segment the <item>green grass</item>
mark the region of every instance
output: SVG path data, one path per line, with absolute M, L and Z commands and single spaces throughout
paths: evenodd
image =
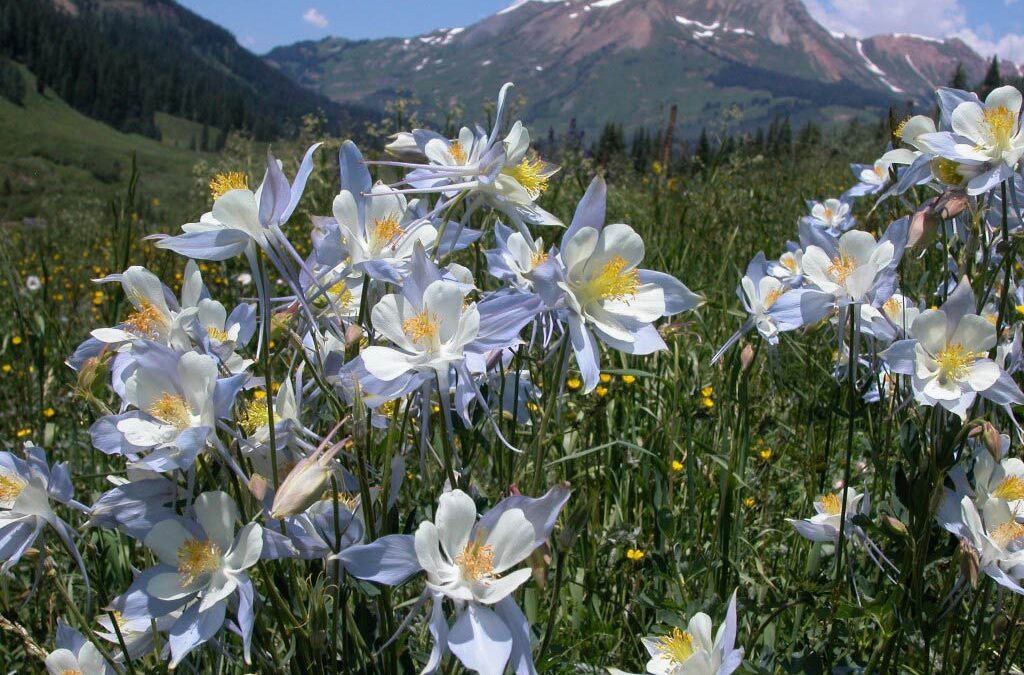
M 180 135 L 189 123 L 166 116 L 159 121 L 168 128 L 171 142 L 165 143 L 137 135 L 121 133 L 70 108 L 51 91 L 37 94 L 34 76 L 22 67 L 27 89 L 24 104 L 20 106 L 0 97 L 0 222 L 51 214 L 58 210 L 76 209 L 87 210 L 99 208 L 123 187 L 129 173 L 133 152 L 142 174 L 142 190 L 152 198 L 168 201 L 185 199 L 191 185 L 191 167 L 204 156 L 181 145 Z

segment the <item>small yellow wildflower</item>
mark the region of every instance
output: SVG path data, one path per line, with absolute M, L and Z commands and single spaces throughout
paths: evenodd
M 705 398 L 711 398 L 714 393 L 714 388 L 711 386 L 706 386 L 701 389 L 701 396 Z
M 756 503 L 753 497 L 748 497 L 744 499 L 743 503 L 746 508 L 752 508 L 754 507 Z
M 600 381 L 605 384 L 607 384 L 611 382 L 612 378 L 611 374 L 605 373 L 601 373 L 600 376 Z
M 594 391 L 595 394 L 600 397 L 604 397 L 608 395 L 608 390 L 606 387 L 598 386 Z
M 643 560 L 646 554 L 641 550 L 631 548 L 627 550 L 626 555 L 627 559 L 636 562 Z
M 29 428 L 24 428 L 17 430 L 16 435 L 17 439 L 22 439 L 30 435 L 33 431 Z
M 55 408 L 49 407 L 43 410 L 43 416 L 48 419 L 54 417 L 56 413 Z
M 16 335 L 12 337 L 11 341 L 13 345 L 17 346 L 23 343 L 23 338 L 20 336 Z
M 672 460 L 671 465 L 671 470 L 677 473 L 683 471 L 684 465 L 681 461 L 677 460 Z
M 571 377 L 566 381 L 567 388 L 571 391 L 578 391 L 582 386 L 582 382 L 579 378 L 575 377 Z
M 3 364 L 0 368 L 4 374 L 9 374 L 11 373 L 13 369 L 11 365 L 12 364 L 6 363 L 8 364 Z
M 632 375 L 624 375 L 620 377 L 626 385 L 632 384 L 636 381 L 636 377 Z
M 701 405 L 705 408 L 709 410 L 713 408 L 715 404 L 713 399 L 710 397 L 703 397 L 701 403 Z
M 771 460 L 773 456 L 773 452 L 772 449 L 766 447 L 759 450 L 759 456 L 761 460 L 767 462 Z

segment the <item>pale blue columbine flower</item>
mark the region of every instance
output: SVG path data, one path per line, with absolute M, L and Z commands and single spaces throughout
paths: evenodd
M 478 520 L 474 499 L 457 489 L 442 495 L 433 521 L 422 522 L 415 535 L 388 535 L 366 545 L 353 546 L 337 556 L 354 577 L 388 585 L 398 585 L 420 572 L 426 572 L 426 588 L 420 599 L 431 598 L 430 632 L 436 641 L 423 673 L 436 672 L 449 649 L 468 668 L 487 675 L 501 675 L 509 662 L 517 675 L 534 674 L 528 622 L 510 594 L 532 575 L 530 568 L 515 568 L 548 539 L 560 511 L 571 495 L 567 485 L 558 485 L 538 499 L 516 495 L 503 499 Z M 443 610 L 446 599 L 455 607 L 456 621 L 450 626 Z
M 313 166 L 313 154 L 320 144 L 316 143 L 308 149 L 301 163 L 293 183 L 289 184 L 278 161 L 272 155 L 268 155 L 268 167 L 262 183 L 255 192 L 246 188 L 230 189 L 215 199 L 212 210 L 202 216 L 199 222 L 182 225 L 184 233 L 176 236 L 156 235 L 156 247 L 167 249 L 190 258 L 219 261 L 228 259 L 255 247 L 268 249 L 276 238 L 275 229 L 287 221 L 298 204 Z
M 846 191 L 842 196 L 845 199 L 877 194 L 881 192 L 889 182 L 892 163 L 886 159 L 880 158 L 872 164 L 851 164 L 850 168 L 858 183 Z
M 628 224 L 605 225 L 606 184 L 596 177 L 579 203 L 572 222 L 564 234 L 559 251 L 533 270 L 534 286 L 550 307 L 557 310 L 568 326 L 571 345 L 587 391 L 592 391 L 599 383 L 600 363 L 598 339 L 614 349 L 630 354 L 646 355 L 667 347 L 652 322 L 697 307 L 703 299 L 671 275 L 639 268 L 645 253 L 643 240 Z
M 42 448 L 26 445 L 24 460 L 9 452 L 0 452 L 0 561 L 4 561 L 0 572 L 7 573 L 35 542 L 48 524 L 75 560 L 87 584 L 88 580 L 84 563 L 74 542 L 75 534 L 71 527 L 54 512 L 51 502 L 67 505 L 77 510 L 88 511 L 86 507 L 75 501 L 69 473 L 64 463 L 48 464 L 46 454 Z
M 723 345 L 712 358 L 712 363 L 717 362 L 725 352 L 749 331 L 756 328 L 761 337 L 773 346 L 778 345 L 779 333 L 793 330 L 817 322 L 826 316 L 833 309 L 833 297 L 826 293 L 809 288 L 793 288 L 767 273 L 768 265 L 763 253 L 758 253 L 748 266 L 737 293 L 750 317 Z
M 744 649 L 735 647 L 737 627 L 736 604 L 736 592 L 734 592 L 727 608 L 725 620 L 713 637 L 711 617 L 701 611 L 691 617 L 685 631 L 675 627 L 665 635 L 643 637 L 641 641 L 650 657 L 646 665 L 646 672 L 650 675 L 731 675 L 742 663 Z M 615 668 L 608 668 L 610 675 L 629 675 Z
M 903 218 L 891 224 L 878 242 L 870 233 L 851 229 L 836 240 L 823 231 L 810 227 L 801 227 L 801 240 L 806 242 L 802 262 L 805 281 L 813 287 L 832 296 L 840 308 L 852 303 L 870 302 L 874 300 L 883 301 L 891 295 L 896 285 L 896 268 L 905 248 L 908 234 L 909 219 Z
M 245 373 L 219 379 L 217 360 L 210 356 L 191 352 L 180 355 L 158 343 L 145 341 L 135 344 L 132 350 L 132 363 L 124 371 L 124 404 L 132 406 L 133 410 L 100 418 L 90 430 L 94 446 L 107 454 L 121 454 L 133 459 L 138 467 L 159 471 L 189 468 L 203 449 L 218 420 L 229 417 L 234 399 L 249 376 Z
M 935 154 L 965 166 L 978 167 L 966 183 L 967 194 L 978 195 L 990 191 L 1000 183 L 1013 177 L 1024 154 L 1024 131 L 1021 127 L 1022 94 L 1013 86 L 1003 86 L 993 90 L 983 103 L 977 100 L 963 100 L 955 107 L 949 119 L 951 131 L 940 131 L 923 135 L 921 139 L 929 144 Z
M 235 598 L 237 623 L 242 639 L 245 657 L 248 664 L 253 623 L 254 587 L 246 571 L 258 562 L 262 553 L 263 533 L 260 524 L 248 523 L 236 535 L 235 523 L 239 516 L 237 506 L 225 492 L 206 492 L 197 497 L 192 508 L 196 520 L 175 516 L 158 522 L 145 537 L 144 542 L 160 560 L 160 564 L 143 572 L 124 595 L 122 617 L 128 620 L 142 618 L 157 619 L 177 610 L 183 610 L 168 631 L 172 668 L 179 664 L 186 655 L 213 637 L 223 626 L 230 598 Z
M 897 341 L 881 355 L 893 372 L 911 377 L 914 396 L 919 404 L 927 406 L 939 405 L 964 419 L 978 395 L 1002 406 L 1024 403 L 1024 395 L 1013 380 L 989 355 L 997 340 L 995 325 L 976 314 L 974 294 L 965 276 L 941 308 L 923 311 L 911 324 L 908 339 Z
M 822 202 L 808 201 L 807 205 L 810 212 L 807 216 L 802 217 L 801 221 L 825 230 L 837 237 L 844 232 L 854 227 L 856 222 L 851 212 L 851 207 L 849 201 L 834 199 L 827 199 Z
M 102 653 L 77 630 L 58 619 L 56 644 L 57 648 L 48 654 L 44 663 L 48 675 L 64 675 L 71 674 L 94 675 L 113 675 L 117 672 L 108 662 Z

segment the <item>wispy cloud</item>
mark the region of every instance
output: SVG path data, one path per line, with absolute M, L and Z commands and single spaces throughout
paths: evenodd
M 307 23 L 318 28 L 325 28 L 329 24 L 327 17 L 322 14 L 317 8 L 311 7 L 302 15 L 302 19 Z
M 915 33 L 939 38 L 958 37 L 982 55 L 988 57 L 994 55 L 1020 63 L 1024 62 L 1024 35 L 1007 34 L 995 39 L 990 28 L 968 25 L 967 13 L 962 0 L 903 0 L 896 2 L 889 0 L 803 0 L 810 13 L 827 28 L 860 37 L 896 32 Z M 1018 0 L 1003 0 L 1008 6 Z

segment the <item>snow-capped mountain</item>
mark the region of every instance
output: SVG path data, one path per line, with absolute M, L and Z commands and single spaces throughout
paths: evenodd
M 334 38 L 277 48 L 265 57 L 295 80 L 335 100 L 378 107 L 399 96 L 414 96 L 427 108 L 442 114 L 451 107 L 493 96 L 503 81 L 514 80 L 526 106 L 521 115 L 537 129 L 564 128 L 571 117 L 589 131 L 607 121 L 622 122 L 627 128 L 664 123 L 670 105 L 678 105 L 683 137 L 728 120 L 735 126 L 756 126 L 778 115 L 791 115 L 797 122 L 811 117 L 841 119 L 858 113 L 927 98 L 935 87 L 948 83 L 960 62 L 971 79 L 981 79 L 988 62 L 959 40 L 939 40 L 909 35 L 883 35 L 861 40 L 828 31 L 811 17 L 800 0 L 522 0 L 471 26 L 439 30 L 416 38 L 356 41 Z

